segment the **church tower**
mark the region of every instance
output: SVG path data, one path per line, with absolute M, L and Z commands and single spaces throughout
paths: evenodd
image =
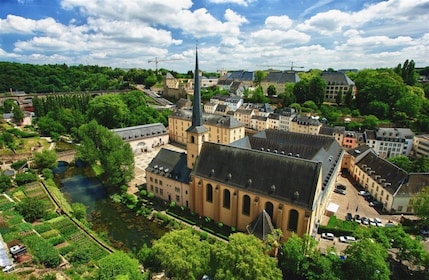
M 202 115 L 201 97 L 200 88 L 200 83 L 198 61 L 198 51 L 196 47 L 196 58 L 194 76 L 194 97 L 193 102 L 192 121 L 192 125 L 186 130 L 187 134 L 187 167 L 192 170 L 200 151 L 203 143 L 207 140 L 208 136 L 208 130 L 203 126 Z

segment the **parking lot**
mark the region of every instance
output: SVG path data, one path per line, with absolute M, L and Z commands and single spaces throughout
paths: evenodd
M 337 179 L 337 183 L 345 186 L 346 190 L 345 194 L 334 192 L 331 195 L 330 202 L 337 204 L 339 206 L 337 211 L 334 215 L 339 219 L 345 220 L 347 213 L 351 213 L 354 217 L 357 213 L 360 217 L 373 218 L 377 218 L 382 221 L 383 225 L 389 222 L 398 223 L 401 215 L 381 215 L 377 210 L 370 206 L 368 201 L 366 201 L 364 197 L 358 194 L 358 191 L 347 176 L 340 175 Z M 319 242 L 319 247 L 323 253 L 328 247 L 335 246 L 338 253 L 340 253 L 345 250 L 348 244 L 340 242 L 338 237 L 335 237 L 333 241 L 332 240 L 324 239 L 318 234 L 316 238 Z M 323 215 L 321 222 L 322 225 L 327 225 L 330 216 Z

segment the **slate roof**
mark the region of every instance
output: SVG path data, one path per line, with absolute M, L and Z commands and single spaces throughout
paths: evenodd
M 410 173 L 407 179 L 407 182 L 400 187 L 396 192 L 396 196 L 412 196 L 420 192 L 424 187 L 429 186 L 429 173 Z
M 292 120 L 294 122 L 296 122 L 301 125 L 306 125 L 317 126 L 321 124 L 319 120 L 310 116 L 298 115 L 299 116 L 295 116 Z
M 331 137 L 290 132 L 272 129 L 268 129 L 254 135 L 249 140 L 250 147 L 253 149 L 268 151 L 268 149 L 272 153 L 282 154 L 295 157 L 298 157 L 322 163 L 322 167 L 323 188 L 329 181 L 335 168 L 340 162 L 343 152 L 342 147 Z
M 274 227 L 272 223 L 270 215 L 263 209 L 262 211 L 252 223 L 248 224 L 246 228 L 249 234 L 252 234 L 262 240 L 266 240 L 268 234 L 272 234 Z
M 389 186 L 385 186 L 385 190 L 391 194 L 395 194 L 398 191 L 402 184 L 406 183 L 408 175 L 407 172 L 386 160 L 383 159 L 376 155 L 374 151 L 370 150 L 369 152 L 354 164 L 364 171 L 368 168 L 372 168 L 370 170 L 375 172 L 372 174 L 375 178 L 376 175 L 382 176 L 378 180 L 384 179 L 382 183 L 389 183 Z
M 254 76 L 253 72 L 247 71 L 243 71 L 239 70 L 241 71 L 232 71 L 228 73 L 228 79 L 244 81 L 252 81 L 254 80 Z
M 148 138 L 153 137 L 159 135 L 164 135 L 168 134 L 167 130 L 163 124 L 159 123 L 153 123 L 155 124 L 150 124 L 130 127 L 115 129 L 111 130 L 118 135 L 125 141 L 131 141 Z
M 182 153 L 163 148 L 162 148 L 149 164 L 146 171 L 155 173 L 160 174 L 166 177 L 179 181 L 183 183 L 189 183 L 191 170 L 187 168 L 187 157 L 186 153 Z
M 263 81 L 265 82 L 274 83 L 284 84 L 287 83 L 295 83 L 299 81 L 300 81 L 300 79 L 296 72 L 292 71 L 281 71 L 283 72 L 277 71 L 270 71 Z
M 205 142 L 202 147 L 201 151 L 192 174 L 196 176 L 205 178 L 240 189 L 244 189 L 253 193 L 272 197 L 279 200 L 288 202 L 308 209 L 312 209 L 317 184 L 322 166 L 321 163 L 293 157 L 283 156 L 277 154 L 207 142 Z
M 369 150 L 371 150 L 371 148 L 365 144 L 364 144 L 352 149 L 349 149 L 347 152 L 347 153 L 355 157 L 355 158 L 365 153 Z
M 321 78 L 325 80 L 325 82 L 329 85 L 354 85 L 354 83 L 345 73 L 339 72 L 323 71 L 321 74 Z
M 238 120 L 231 116 L 227 115 L 228 116 L 203 113 L 202 115 L 203 123 L 204 124 L 217 125 L 215 126 L 226 127 L 231 128 L 244 127 L 244 124 L 238 121 Z M 191 120 L 192 115 L 192 111 L 190 110 L 177 110 L 172 114 L 170 115 L 173 117 L 178 118 L 186 120 Z

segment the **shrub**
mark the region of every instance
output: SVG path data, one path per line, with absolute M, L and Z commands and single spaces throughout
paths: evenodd
M 27 163 L 27 160 L 19 160 L 11 164 L 11 166 L 14 170 L 18 170 L 20 168 L 25 164 Z
M 144 190 L 144 189 L 140 191 L 140 195 L 143 196 L 147 196 L 148 192 L 147 194 L 147 190 Z
M 51 225 L 47 223 L 44 223 L 36 225 L 35 224 L 34 229 L 40 234 L 46 232 L 52 229 Z
M 57 267 L 60 263 L 60 257 L 56 249 L 47 241 L 40 237 L 36 235 L 30 235 L 23 238 L 24 243 L 27 244 L 30 249 L 32 254 L 38 259 L 40 263 L 44 264 L 47 267 Z

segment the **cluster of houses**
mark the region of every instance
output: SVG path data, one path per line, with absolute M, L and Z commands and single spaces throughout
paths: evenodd
M 255 225 L 262 217 L 274 227 L 280 228 L 287 239 L 292 233 L 315 235 L 322 216 L 325 212 L 341 171 L 347 170 L 360 186 L 372 194 L 383 206 L 384 211 L 391 213 L 412 213 L 410 199 L 424 187 L 429 185 L 429 173 L 408 173 L 387 161 L 387 157 L 412 154 L 423 155 L 429 151 L 429 137 L 415 136 L 408 128 L 385 128 L 359 133 L 352 131 L 346 131 L 344 127 L 325 127 L 317 117 L 299 115 L 291 108 L 273 117 L 273 113 L 266 104 L 245 104 L 238 96 L 217 96 L 201 107 L 200 83 L 204 80 L 196 78 L 194 82 L 194 101 L 190 109 L 190 100 L 180 99 L 177 110 L 169 116 L 168 130 L 161 123 L 129 129 L 133 133 L 127 134 L 127 129 L 115 130 L 125 141 L 132 142 L 136 154 L 171 141 L 186 145 L 186 154 L 162 148 L 145 170 L 147 189 L 157 197 L 188 208 L 199 215 L 236 228 L 241 231 L 255 230 Z M 195 73 L 199 73 L 197 56 Z

